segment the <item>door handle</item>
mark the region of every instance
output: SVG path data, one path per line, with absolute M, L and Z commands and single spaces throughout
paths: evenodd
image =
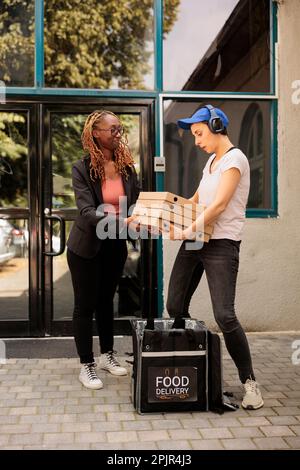
M 45 210 L 45 218 L 48 220 L 54 220 L 59 222 L 60 224 L 60 249 L 56 252 L 43 252 L 44 255 L 48 256 L 52 256 L 52 257 L 61 255 L 64 252 L 65 248 L 65 220 L 61 217 L 57 215 L 49 215 L 48 211 Z

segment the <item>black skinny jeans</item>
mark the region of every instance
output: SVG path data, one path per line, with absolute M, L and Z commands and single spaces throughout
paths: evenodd
M 235 314 L 235 301 L 236 283 L 238 271 L 240 242 L 227 239 L 212 239 L 208 243 L 204 243 L 202 249 L 191 250 L 186 248 L 187 243 L 191 246 L 194 242 L 184 241 L 180 248 L 174 264 L 170 279 L 168 292 L 167 307 L 168 312 L 171 317 L 189 317 L 189 307 L 191 298 L 197 287 L 205 270 L 207 278 L 215 319 L 224 337 L 225 343 L 229 353 L 237 367 L 241 382 L 245 383 L 246 379 L 250 377 L 254 379 L 250 350 L 245 333 Z
M 101 354 L 113 350 L 113 298 L 122 273 L 127 256 L 127 249 L 126 240 L 106 239 L 102 241 L 101 248 L 97 256 L 91 259 L 83 258 L 75 254 L 68 249 L 67 254 L 67 260 L 71 274 L 74 293 L 74 303 L 73 324 L 74 336 L 78 354 L 80 358 L 80 363 L 87 363 L 94 362 L 92 325 L 94 311 L 98 330 Z

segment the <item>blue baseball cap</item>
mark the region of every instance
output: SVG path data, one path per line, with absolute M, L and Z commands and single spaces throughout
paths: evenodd
M 199 109 L 189 118 L 181 119 L 177 121 L 178 126 L 183 129 L 188 130 L 189 130 L 192 124 L 200 122 L 207 121 L 207 122 L 212 118 L 210 110 L 206 107 L 203 107 Z M 227 128 L 228 124 L 229 124 L 229 120 L 225 113 L 220 109 L 218 108 L 213 108 L 213 110 L 216 114 L 217 116 L 221 118 L 224 127 Z

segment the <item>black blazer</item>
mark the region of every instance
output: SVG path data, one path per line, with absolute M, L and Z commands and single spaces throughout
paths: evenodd
M 74 164 L 72 168 L 72 180 L 78 212 L 77 216 L 71 230 L 67 243 L 68 248 L 76 254 L 84 258 L 92 258 L 96 256 L 100 249 L 102 241 L 96 236 L 96 229 L 97 223 L 104 217 L 100 215 L 96 215 L 96 210 L 99 205 L 103 203 L 103 199 L 100 180 L 98 178 L 94 183 L 90 177 L 90 157 L 85 157 Z M 127 208 L 129 209 L 131 205 L 135 204 L 140 191 L 140 187 L 137 179 L 137 175 L 134 167 L 127 167 L 128 177 L 127 181 L 122 174 L 122 178 L 125 194 L 127 197 Z

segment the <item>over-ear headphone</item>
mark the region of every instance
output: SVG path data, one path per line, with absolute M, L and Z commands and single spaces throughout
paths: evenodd
M 210 113 L 210 118 L 208 122 L 208 126 L 212 133 L 216 133 L 214 134 L 221 133 L 225 128 L 222 119 L 218 115 L 215 110 L 215 108 L 211 105 L 207 104 L 209 105 L 203 106 L 208 109 Z

